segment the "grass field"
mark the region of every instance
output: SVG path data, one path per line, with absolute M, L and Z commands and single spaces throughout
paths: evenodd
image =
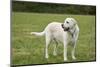
M 95 60 L 95 45 L 96 47 L 95 42 L 95 16 L 81 15 L 76 15 L 54 14 L 50 14 L 34 13 L 25 13 L 17 12 L 13 12 L 12 15 L 12 23 L 11 21 L 12 27 L 11 29 L 12 33 L 12 46 L 11 44 L 12 48 L 12 64 L 16 65 L 31 64 L 37 64 L 54 63 L 58 63 L 63 62 L 63 45 L 59 45 L 58 48 L 58 54 L 57 56 L 53 56 L 53 50 L 52 45 L 55 43 L 52 43 L 49 47 L 49 59 L 45 59 L 44 54 L 45 41 L 44 37 L 39 37 L 33 36 L 29 34 L 32 31 L 43 31 L 44 29 L 47 25 L 49 23 L 53 21 L 55 21 L 62 22 L 63 24 L 64 19 L 68 17 L 72 17 L 76 19 L 78 22 L 78 23 L 80 30 L 78 42 L 77 41 L 76 53 L 75 53 L 77 60 L 72 60 L 71 57 L 71 50 L 72 48 L 69 44 L 68 47 L 68 61 L 65 63 L 69 62 L 80 61 L 91 61 Z

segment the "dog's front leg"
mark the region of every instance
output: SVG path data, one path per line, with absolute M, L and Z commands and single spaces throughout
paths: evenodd
M 72 53 L 72 58 L 75 60 L 76 59 L 75 54 L 76 43 L 78 38 L 79 32 L 80 31 L 76 31 L 73 36 L 72 41 L 73 46 Z
M 69 60 L 67 58 L 67 38 L 65 33 L 64 40 L 63 39 L 64 43 L 63 41 L 64 45 L 64 61 L 65 61 Z
M 66 47 L 67 49 L 67 44 L 65 42 L 64 44 L 64 61 L 67 61 L 67 50 Z
M 72 58 L 75 60 L 76 59 L 75 54 L 76 42 L 73 42 L 73 46 L 72 53 Z

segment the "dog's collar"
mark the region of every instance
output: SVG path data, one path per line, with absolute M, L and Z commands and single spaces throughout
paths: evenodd
M 61 24 L 61 28 L 62 27 L 64 31 L 68 31 L 70 30 L 65 30 L 63 26 L 63 24 Z
M 63 24 L 61 24 L 62 29 L 64 30 Z
M 61 26 L 64 30 L 63 24 L 61 24 Z

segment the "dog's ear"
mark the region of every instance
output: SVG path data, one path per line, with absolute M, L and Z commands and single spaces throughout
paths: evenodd
M 74 23 L 75 26 L 77 23 L 77 22 L 74 18 L 71 19 Z

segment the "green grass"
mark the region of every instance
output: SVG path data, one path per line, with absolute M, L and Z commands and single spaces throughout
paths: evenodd
M 90 61 L 95 60 L 95 16 L 81 15 L 76 15 L 54 14 L 46 14 L 38 13 L 40 14 L 36 13 L 25 13 L 17 12 L 13 12 L 12 15 L 12 31 L 11 29 L 12 33 L 12 64 L 13 64 L 17 65 L 16 64 L 20 65 L 27 64 L 38 64 L 53 63 L 57 63 L 64 62 L 63 59 L 63 45 L 59 45 L 58 48 L 58 54 L 57 56 L 53 56 L 53 48 L 52 48 L 54 43 L 52 43 L 49 47 L 49 59 L 45 59 L 44 55 L 45 41 L 44 37 L 39 37 L 33 36 L 29 34 L 32 31 L 43 31 L 44 29 L 47 25 L 49 23 L 53 21 L 63 22 L 61 23 L 63 23 L 65 18 L 70 17 L 71 17 L 75 18 L 78 22 L 78 23 L 80 30 L 78 42 L 77 41 L 76 54 L 77 60 L 72 60 L 71 55 L 71 50 L 72 48 L 69 44 L 68 47 L 68 61 L 66 62 L 83 61 Z

